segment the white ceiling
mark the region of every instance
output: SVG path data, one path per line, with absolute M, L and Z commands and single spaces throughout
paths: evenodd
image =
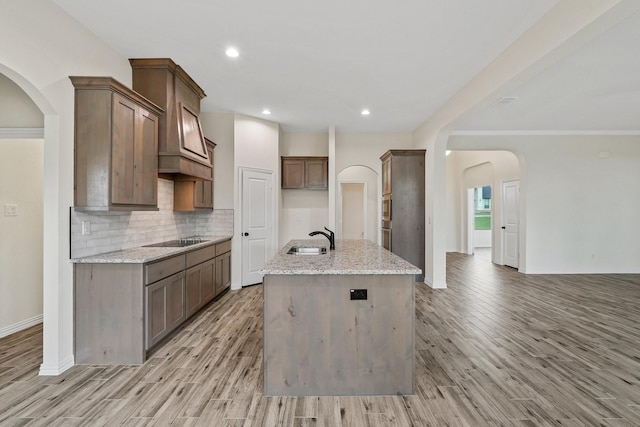
M 279 122 L 286 131 L 325 131 L 330 125 L 342 132 L 376 132 L 413 131 L 552 7 L 559 0 L 406 0 L 399 2 L 380 0 L 325 0 L 319 3 L 296 0 L 249 1 L 191 0 L 176 1 L 162 0 L 53 0 L 126 58 L 169 57 L 182 66 L 207 94 L 201 110 L 235 112 Z M 634 17 L 542 73 L 510 95 L 520 97 L 515 103 L 490 107 L 457 124 L 457 129 L 638 129 L 637 111 L 640 85 L 639 55 L 633 42 L 640 40 L 640 17 Z M 231 60 L 223 54 L 229 44 L 239 48 L 241 57 Z M 372 110 L 369 117 L 359 115 L 363 107 Z M 267 107 L 273 112 L 266 118 L 260 112 Z

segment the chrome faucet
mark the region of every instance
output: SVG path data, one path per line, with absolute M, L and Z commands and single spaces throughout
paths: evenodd
M 330 250 L 335 250 L 335 237 L 334 232 L 325 227 L 324 228 L 325 230 L 329 232 L 329 234 L 326 233 L 322 231 L 314 231 L 310 233 L 309 232 L 309 236 L 314 236 L 320 234 L 324 235 L 329 241 L 330 245 Z

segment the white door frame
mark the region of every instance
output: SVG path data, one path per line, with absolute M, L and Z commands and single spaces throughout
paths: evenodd
M 342 184 L 363 184 L 363 205 L 364 235 L 363 239 L 368 240 L 368 199 L 367 201 L 368 191 L 367 182 L 360 180 L 346 180 L 344 181 L 339 181 L 339 193 L 340 193 L 338 198 L 340 202 L 340 239 L 344 235 L 342 231 L 343 221 L 343 197 Z
M 242 239 L 242 234 L 244 229 L 243 218 L 243 180 L 245 172 L 252 172 L 263 173 L 269 175 L 269 187 L 271 195 L 270 199 L 270 217 L 272 221 L 268 235 L 267 252 L 271 257 L 275 252 L 276 246 L 277 220 L 276 211 L 277 202 L 276 193 L 274 190 L 274 171 L 270 170 L 240 166 L 238 169 L 238 177 L 239 181 L 238 190 L 238 197 L 240 233 L 240 250 L 237 252 L 240 256 L 240 279 L 239 283 L 241 288 L 245 282 L 245 271 L 243 263 L 245 262 L 243 255 L 244 253 L 244 239 Z

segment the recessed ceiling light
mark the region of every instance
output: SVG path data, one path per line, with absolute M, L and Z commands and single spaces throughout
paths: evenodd
M 225 52 L 225 53 L 228 57 L 235 58 L 239 56 L 239 53 L 237 49 L 232 47 L 229 47 Z
M 366 116 L 370 115 L 370 110 L 366 109 L 364 109 L 361 111 L 361 115 Z
M 262 112 L 262 114 L 266 115 L 270 115 L 271 113 L 272 112 L 268 109 L 263 109 Z
M 449 156 L 451 154 L 451 150 L 446 150 L 446 153 L 445 151 L 446 156 Z

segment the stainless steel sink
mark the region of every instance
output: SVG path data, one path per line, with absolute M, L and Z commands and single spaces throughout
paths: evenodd
M 327 253 L 327 247 L 304 247 L 292 246 L 286 254 L 301 255 L 319 255 Z

